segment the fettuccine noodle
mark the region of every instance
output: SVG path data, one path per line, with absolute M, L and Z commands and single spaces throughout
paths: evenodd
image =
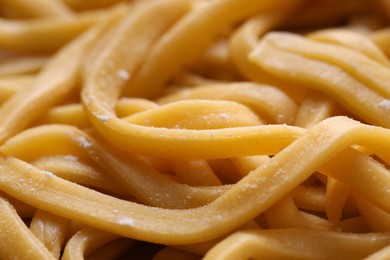
M 377 260 L 390 258 L 390 28 L 390 6 L 388 1 L 342 0 L 293 0 L 289 1 L 255 0 L 154 0 L 110 0 L 88 1 L 60 0 L 0 0 L 0 241 L 0 259 L 217 259 L 362 259 Z

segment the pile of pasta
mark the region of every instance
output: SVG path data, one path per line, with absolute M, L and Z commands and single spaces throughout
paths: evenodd
M 0 0 L 0 259 L 201 259 L 390 259 L 390 2 L 386 0 L 293 0 L 285 1 L 263 0 L 136 0 L 130 1 L 110 0 L 88 1 L 66 0 Z

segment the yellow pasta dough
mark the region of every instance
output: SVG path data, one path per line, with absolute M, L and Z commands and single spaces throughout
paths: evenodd
M 62 0 L 16 1 L 0 0 L 0 241 L 0 259 L 333 259 L 362 259 L 377 260 L 390 258 L 390 114 L 389 1 L 348 0 L 288 1 L 258 0 L 180 0 L 84 1 Z

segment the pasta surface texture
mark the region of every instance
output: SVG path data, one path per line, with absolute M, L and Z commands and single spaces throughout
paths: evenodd
M 292 0 L 288 1 L 258 0 L 131 0 L 74 1 L 70 0 L 0 0 L 0 242 L 0 259 L 156 259 L 358 259 L 377 260 L 390 258 L 390 6 L 388 1 L 348 0 Z

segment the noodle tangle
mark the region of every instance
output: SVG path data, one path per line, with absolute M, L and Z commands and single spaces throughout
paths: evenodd
M 209 0 L 110 0 L 88 1 L 58 0 L 0 0 L 0 241 L 0 259 L 196 259 L 359 259 L 376 260 L 390 258 L 390 60 L 389 1 L 344 0 L 293 1 L 249 0 Z

